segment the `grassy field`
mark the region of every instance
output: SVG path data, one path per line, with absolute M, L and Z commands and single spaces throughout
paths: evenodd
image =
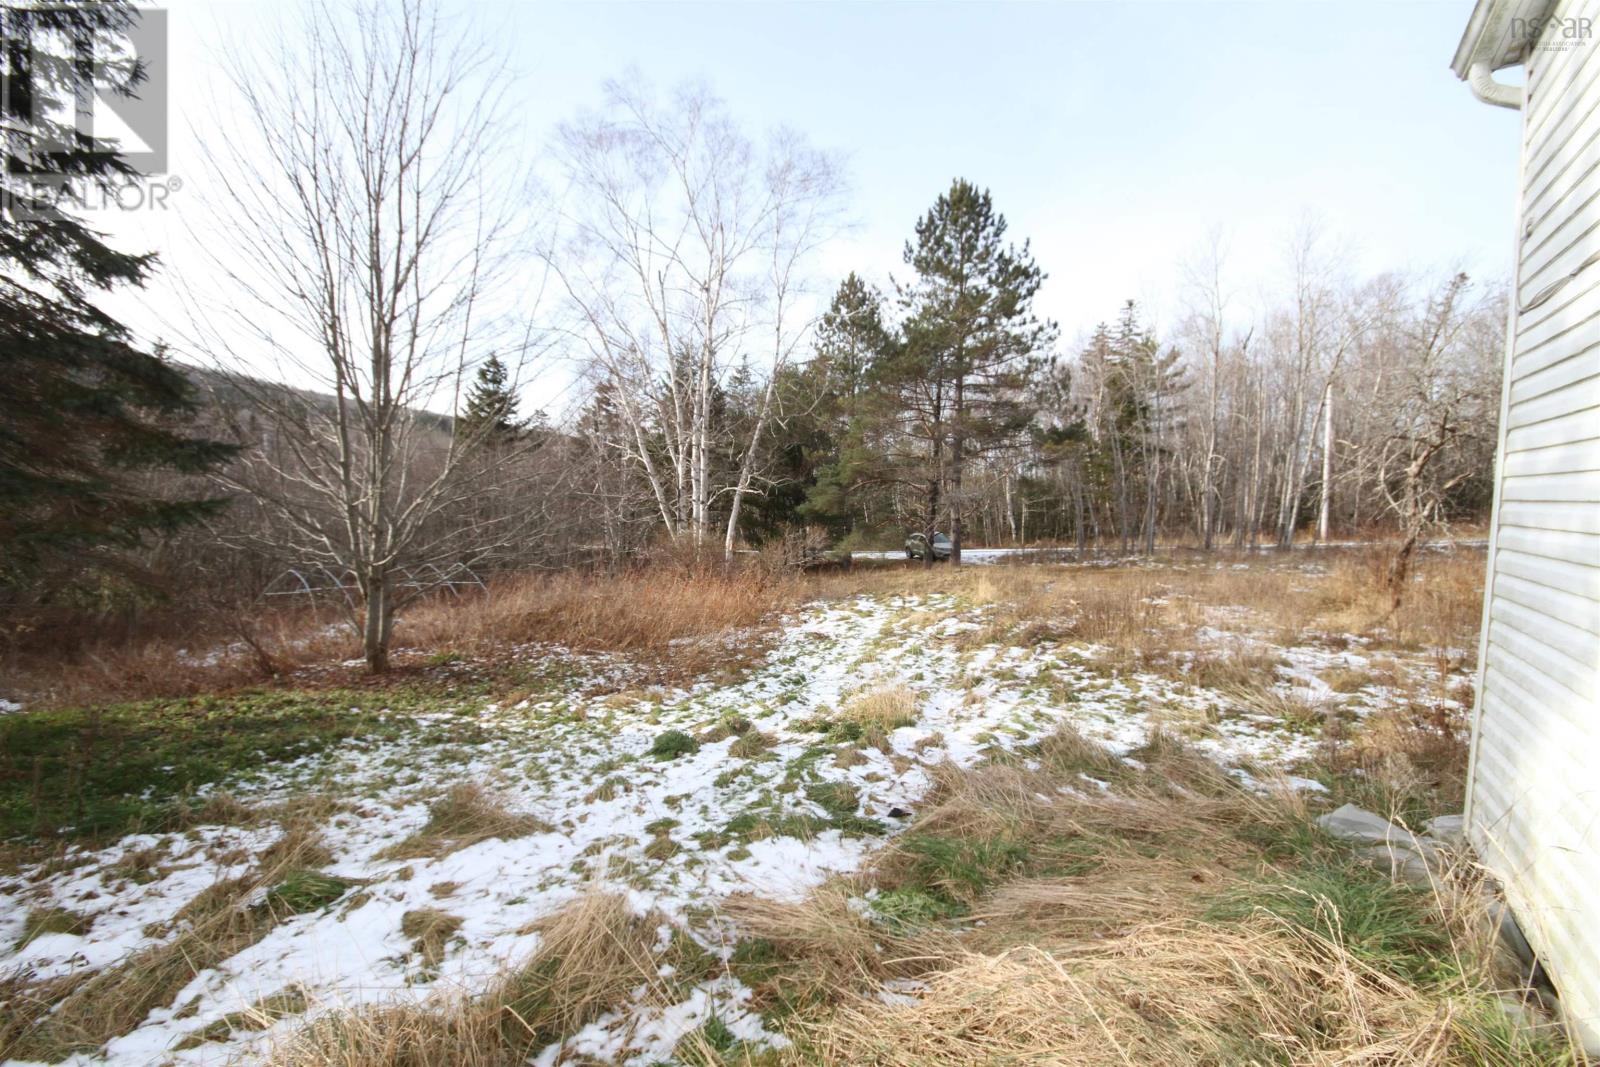
M 1398 612 L 1380 586 L 1381 558 L 1359 551 L 923 569 L 887 565 L 806 580 L 662 570 L 620 578 L 527 578 L 419 610 L 402 624 L 400 669 L 379 684 L 361 679 L 344 639 L 315 620 L 277 620 L 273 640 L 194 653 L 165 641 L 79 653 L 66 671 L 32 673 L 28 707 L 0 719 L 0 1059 L 49 1062 L 481 1065 L 540 1064 L 1577 1064 L 1557 1030 L 1518 1004 L 1523 984 L 1483 931 L 1481 881 L 1468 856 L 1453 857 L 1425 888 L 1398 883 L 1316 829 L 1313 816 L 1347 800 L 1412 823 L 1460 809 L 1482 553 L 1431 552 Z

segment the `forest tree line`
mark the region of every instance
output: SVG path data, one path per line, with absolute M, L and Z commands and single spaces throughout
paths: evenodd
M 1047 272 L 980 182 L 956 178 L 910 223 L 902 261 L 823 279 L 816 264 L 850 217 L 841 164 L 793 131 L 755 135 L 703 86 L 662 93 L 637 79 L 607 84 L 604 106 L 562 125 L 539 160 L 552 194 L 525 211 L 526 176 L 508 148 L 493 46 L 415 0 L 395 4 L 314 8 L 301 28 L 319 47 L 265 46 L 235 78 L 240 135 L 206 146 L 216 256 L 171 353 L 143 346 L 98 307 L 97 294 L 146 283 L 156 258 L 115 251 L 35 187 L 52 166 L 63 183 L 138 181 L 105 150 L 66 160 L 35 149 L 27 126 L 9 128 L 7 151 L 35 163 L 34 186 L 7 173 L 7 205 L 34 204 L 3 245 L 5 357 L 26 376 L 4 411 L 0 584 L 9 603 L 106 605 L 122 598 L 260 597 L 288 572 L 321 575 L 347 596 L 374 670 L 384 670 L 395 615 L 445 574 L 628 563 L 666 545 L 711 561 L 805 537 L 845 548 L 898 547 L 908 531 L 945 532 L 960 546 L 1044 543 L 1129 554 L 1176 542 L 1204 547 L 1274 545 L 1382 531 L 1398 533 L 1397 583 L 1415 546 L 1439 521 L 1484 518 L 1490 502 L 1505 295 L 1458 273 L 1351 275 L 1313 226 L 1286 236 L 1285 269 L 1247 309 L 1217 241 L 1187 261 L 1180 309 L 1159 325 L 1131 300 L 1082 340 L 1069 340 L 1035 307 Z M 83 40 L 138 16 L 124 3 L 54 7 L 34 29 Z M 552 410 L 528 411 L 527 384 L 553 365 L 573 382 Z M 38 91 L 71 99 L 82 70 L 38 71 Z M 320 86 L 314 112 L 270 89 L 283 83 Z

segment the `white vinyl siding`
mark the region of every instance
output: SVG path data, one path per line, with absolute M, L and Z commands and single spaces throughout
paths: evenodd
M 1528 53 L 1523 135 L 1521 230 L 1515 290 L 1516 305 L 1507 364 L 1499 473 L 1491 545 L 1469 805 L 1473 841 L 1504 885 L 1514 911 L 1562 994 L 1563 1008 L 1587 1045 L 1600 1048 L 1600 262 L 1578 269 L 1600 249 L 1600 40 L 1592 36 L 1561 49 L 1553 36 Z M 1554 4 L 1551 15 L 1587 18 L 1600 30 L 1600 0 L 1567 0 Z M 1548 289 L 1578 271 L 1551 294 Z

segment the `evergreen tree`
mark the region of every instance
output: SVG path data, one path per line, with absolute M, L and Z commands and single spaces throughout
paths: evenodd
M 138 15 L 126 2 L 84 3 L 0 9 L 0 39 L 5 40 L 4 162 L 0 169 L 0 359 L 6 384 L 0 392 L 0 583 L 18 583 L 55 556 L 83 562 L 85 551 L 102 545 L 133 547 L 152 532 L 166 532 L 218 509 L 224 502 L 214 497 L 174 491 L 172 474 L 202 474 L 234 453 L 232 446 L 186 434 L 184 425 L 198 407 L 190 381 L 162 356 L 137 347 L 127 329 L 95 305 L 95 297 L 123 286 L 143 286 L 155 264 L 155 255 L 119 252 L 61 206 L 94 186 L 110 188 L 139 178 L 112 147 L 50 117 L 72 113 L 75 94 L 96 89 L 131 92 L 145 74 L 136 64 L 120 71 L 120 85 L 85 86 L 90 75 L 72 53 L 105 44 Z
M 517 419 L 516 411 L 518 400 L 511 386 L 508 368 L 493 354 L 478 368 L 474 382 L 457 425 L 457 432 L 475 437 L 481 435 L 490 439 L 491 443 L 511 443 L 517 441 L 526 425 Z
M 904 261 L 916 271 L 916 280 L 902 295 L 908 312 L 905 354 L 896 374 L 922 376 L 938 383 L 935 392 L 942 413 L 932 446 L 934 467 L 943 467 L 944 497 L 951 518 L 952 562 L 960 563 L 963 475 L 970 456 L 1015 441 L 1032 418 L 1028 381 L 1055 340 L 1055 325 L 1035 318 L 1031 304 L 1045 276 L 1033 260 L 1027 241 L 1019 248 L 1006 242 L 1007 222 L 994 208 L 989 192 L 958 178 L 916 225 L 916 239 L 905 246 Z
M 847 413 L 850 401 L 861 393 L 867 384 L 870 367 L 886 347 L 888 332 L 883 322 L 881 294 L 852 271 L 842 282 L 818 325 L 815 347 L 816 364 L 826 371 L 832 410 L 841 417 Z
M 822 524 L 840 537 L 850 532 L 861 502 L 850 499 L 865 483 L 874 482 L 878 454 L 869 444 L 873 397 L 870 389 L 873 370 L 890 348 L 890 333 L 883 321 L 881 294 L 852 271 L 841 283 L 817 328 L 814 359 L 803 369 L 798 382 L 803 399 L 789 406 L 806 410 L 809 417 L 799 421 L 810 429 L 811 483 L 799 512 L 805 520 Z

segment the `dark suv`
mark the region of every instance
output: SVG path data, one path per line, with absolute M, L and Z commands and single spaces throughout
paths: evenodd
M 946 560 L 951 556 L 952 544 L 947 535 L 937 532 L 932 536 L 931 545 L 927 536 L 919 531 L 909 535 L 904 543 L 907 559 L 926 559 L 930 556 L 935 560 Z

